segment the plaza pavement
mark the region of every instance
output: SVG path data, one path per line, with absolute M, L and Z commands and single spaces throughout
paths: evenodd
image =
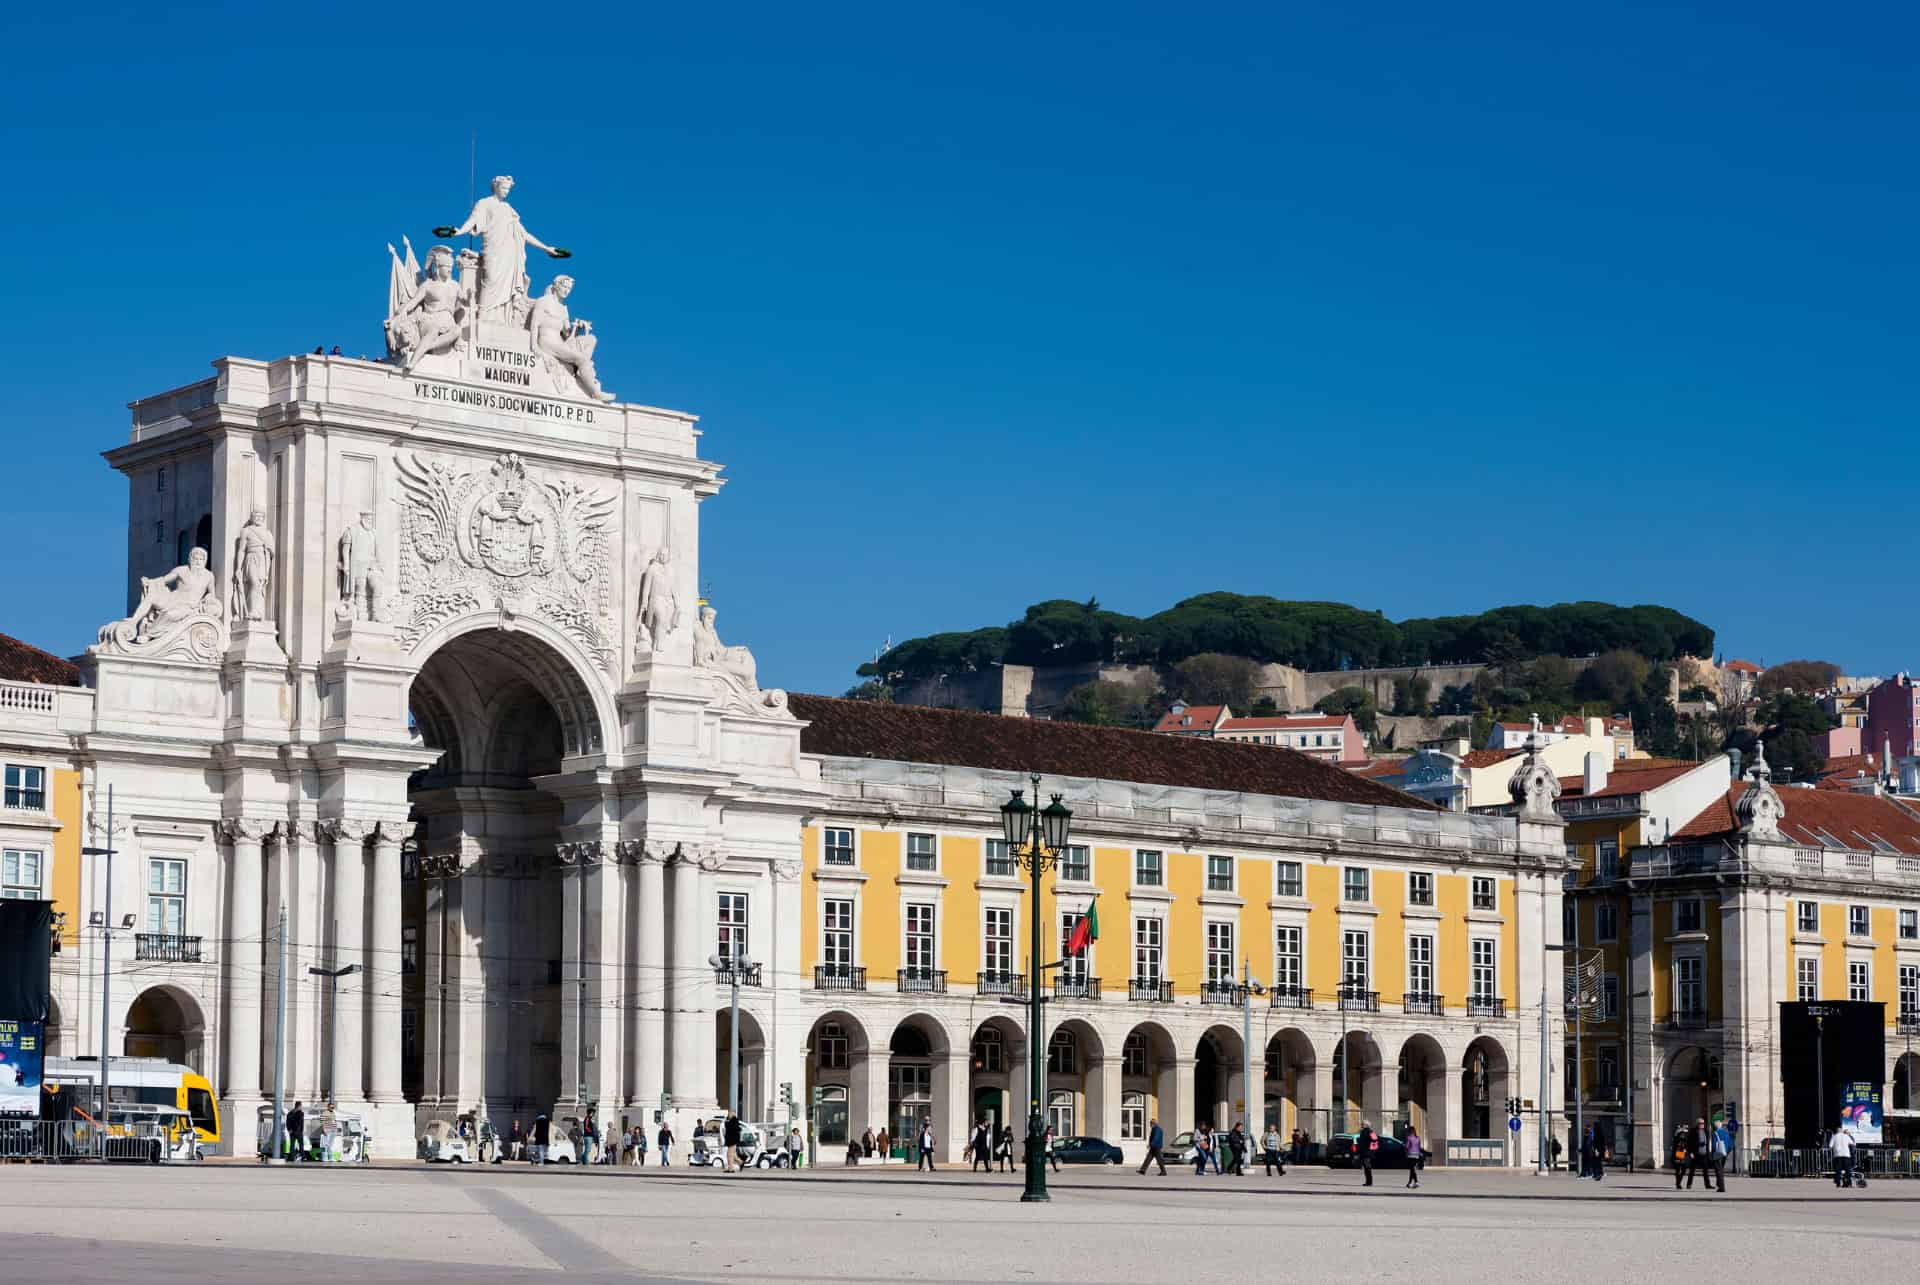
M 970 1174 L 955 1165 L 931 1177 L 896 1168 L 726 1175 L 704 1171 L 392 1165 L 345 1169 L 228 1164 L 187 1168 L 0 1165 L 0 1258 L 7 1281 L 196 1282 L 603 1282 L 647 1280 L 862 1285 L 894 1281 L 1020 1283 L 1342 1280 L 1497 1281 L 1601 1277 L 1610 1281 L 1894 1279 L 1911 1275 L 1920 1246 L 1920 1182 L 1879 1181 L 1864 1192 L 1843 1192 L 1820 1180 L 1734 1180 L 1727 1196 L 1674 1193 L 1670 1175 L 1611 1176 L 1604 1185 L 1504 1171 L 1429 1171 L 1419 1191 L 1403 1190 L 1404 1175 L 1384 1172 L 1364 1191 L 1357 1173 L 1293 1167 L 1285 1179 L 1137 1175 L 1130 1169 L 1073 1168 L 1052 1176 L 1052 1203 L 1021 1205 L 1018 1176 Z

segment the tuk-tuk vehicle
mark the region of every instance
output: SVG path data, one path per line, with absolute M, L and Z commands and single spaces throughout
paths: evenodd
M 357 1114 L 336 1110 L 322 1110 L 308 1117 L 307 1131 L 309 1135 L 308 1155 L 324 1163 L 347 1164 L 365 1164 L 370 1162 L 370 1135 L 363 1118 Z
M 488 1118 L 475 1112 L 466 1112 L 459 1115 L 457 1122 L 464 1137 L 470 1140 L 470 1149 L 475 1160 L 483 1164 L 497 1163 L 501 1157 L 502 1144 L 498 1134 Z
M 716 1116 L 700 1123 L 700 1131 L 691 1138 L 689 1164 L 707 1166 L 724 1165 L 725 1135 L 725 1116 Z M 762 1149 L 769 1132 L 764 1127 L 741 1121 L 738 1163 L 760 1167 L 773 1167 L 777 1162 Z
M 434 1120 L 428 1124 L 417 1145 L 417 1157 L 427 1162 L 472 1163 L 475 1159 L 473 1147 L 456 1125 L 443 1120 Z
M 129 1103 L 114 1106 L 107 1122 L 105 1155 L 110 1159 L 130 1160 L 148 1163 L 193 1163 L 203 1159 L 199 1134 L 189 1113 L 179 1107 L 144 1103 Z

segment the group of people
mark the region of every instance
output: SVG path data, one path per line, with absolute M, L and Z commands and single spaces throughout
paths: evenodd
M 1682 1178 L 1686 1189 L 1691 1189 L 1696 1176 L 1701 1177 L 1703 1190 L 1716 1189 L 1719 1194 L 1725 1194 L 1725 1169 L 1732 1150 L 1732 1137 L 1725 1123 L 1708 1124 L 1706 1118 L 1697 1118 L 1691 1125 L 1683 1125 L 1675 1131 L 1672 1146 L 1676 1190 L 1682 1189 Z M 1588 1146 L 1583 1140 L 1582 1153 L 1584 1166 Z
M 1012 1126 L 1005 1124 L 995 1127 L 989 1119 L 983 1117 L 977 1120 L 971 1133 L 962 1158 L 970 1160 L 970 1171 L 981 1170 L 994 1173 L 996 1163 L 1000 1172 L 1013 1172 L 1014 1136 Z

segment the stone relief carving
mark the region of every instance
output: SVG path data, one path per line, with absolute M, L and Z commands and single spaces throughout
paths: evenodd
M 1559 821 L 1559 817 L 1553 803 L 1562 793 L 1557 776 L 1539 757 L 1538 741 L 1530 736 L 1528 752 L 1509 782 L 1509 793 L 1519 806 L 1519 817 L 1524 820 Z
M 776 861 L 770 864 L 770 874 L 775 882 L 794 882 L 799 878 L 802 868 L 800 862 L 786 861 Z
M 636 654 L 654 651 L 663 645 L 670 634 L 679 628 L 682 620 L 681 608 L 674 584 L 670 549 L 663 544 L 647 561 L 641 578 L 636 617 Z
M 602 865 L 607 851 L 600 841 L 565 841 L 556 846 L 556 858 L 562 866 L 578 866 L 589 867 Z
M 418 869 L 420 877 L 441 879 L 456 878 L 462 875 L 464 871 L 461 855 L 458 851 L 444 851 L 424 854 L 419 858 Z
M 743 646 L 727 646 L 722 643 L 714 626 L 715 610 L 707 605 L 700 609 L 694 625 L 693 665 L 704 670 L 716 680 L 718 704 L 724 709 L 751 715 L 791 718 L 786 693 L 779 689 L 760 689 L 757 684 L 757 666 L 751 651 Z
M 386 619 L 386 596 L 385 573 L 381 558 L 379 537 L 372 512 L 361 512 L 356 525 L 347 527 L 337 543 L 337 567 L 340 601 L 335 611 L 341 621 L 361 620 L 380 623 Z
M 264 844 L 279 834 L 281 822 L 273 819 L 250 817 L 222 818 L 219 824 L 219 835 L 225 841 L 231 843 Z
M 209 556 L 204 548 L 193 548 L 186 563 L 159 577 L 141 577 L 141 599 L 131 616 L 102 627 L 91 650 L 95 654 L 215 661 L 221 654 L 226 634 L 223 608 L 216 591 L 217 579 L 208 566 Z
M 338 845 L 359 846 L 376 833 L 380 824 L 370 818 L 326 818 L 316 824 L 316 829 L 323 840 Z
M 396 457 L 396 468 L 405 499 L 398 637 L 408 651 L 442 622 L 489 608 L 512 615 L 531 610 L 577 642 L 606 674 L 613 675 L 618 655 L 610 609 L 609 528 L 617 496 L 565 479 L 546 481 L 532 478 L 518 454 L 501 454 L 486 470 L 466 469 L 416 455 Z
M 265 512 L 257 508 L 252 511 L 235 542 L 231 599 L 234 617 L 238 620 L 263 621 L 269 620 L 271 583 L 276 549 L 272 535 L 267 526 Z
M 571 320 L 565 302 L 573 290 L 574 280 L 570 275 L 560 274 L 532 307 L 529 325 L 534 350 L 545 362 L 558 387 L 564 389 L 570 379 L 584 394 L 598 401 L 611 402 L 615 395 L 599 385 L 593 357 L 598 341 L 588 320 Z
M 615 844 L 615 858 L 619 863 L 631 865 L 648 864 L 658 864 L 662 859 L 657 852 L 650 852 L 644 840 L 638 839 L 620 839 Z

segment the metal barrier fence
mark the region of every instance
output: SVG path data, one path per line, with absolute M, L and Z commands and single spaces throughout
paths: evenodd
M 0 1120 L 0 1160 L 104 1161 L 157 1163 L 168 1157 L 169 1145 L 164 1127 L 148 1121 L 115 1122 L 111 1134 L 102 1130 L 93 1121 Z
M 1774 1148 L 1764 1153 L 1751 1149 L 1745 1151 L 1745 1166 L 1748 1176 L 1797 1178 L 1814 1177 L 1831 1177 L 1833 1170 L 1832 1152 L 1828 1147 L 1814 1148 Z M 1920 1151 L 1901 1147 L 1857 1146 L 1854 1155 L 1854 1167 L 1870 1178 L 1920 1178 Z

